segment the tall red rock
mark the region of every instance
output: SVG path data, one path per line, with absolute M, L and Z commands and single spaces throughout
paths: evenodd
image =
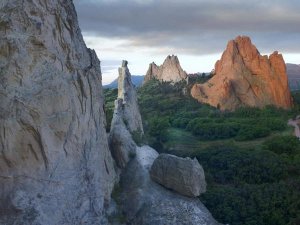
M 235 39 L 228 42 L 227 47 L 220 60 L 215 63 L 215 75 L 208 81 L 204 84 L 195 84 L 191 91 L 191 95 L 200 102 L 209 104 L 222 110 L 234 110 L 239 107 L 244 106 L 259 107 L 261 108 L 267 105 L 273 105 L 287 109 L 293 105 L 288 83 L 285 63 L 281 54 L 276 51 L 269 56 L 262 56 L 257 49 L 251 42 L 250 38 L 245 36 L 239 36 Z
M 179 61 L 178 57 L 173 55 L 171 56 L 169 55 L 161 66 L 157 66 L 154 62 L 150 64 L 148 70 L 144 79 L 144 83 L 154 78 L 155 78 L 161 81 L 166 81 L 175 83 L 185 79 L 187 78 L 187 74 L 182 68 Z

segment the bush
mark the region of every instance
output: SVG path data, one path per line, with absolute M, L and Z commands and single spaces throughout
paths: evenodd
M 234 122 L 229 122 L 221 123 L 220 121 L 216 121 L 216 122 L 212 119 L 204 118 L 206 119 L 194 119 L 190 121 L 186 127 L 186 129 L 202 139 L 212 140 L 219 139 L 223 139 L 232 137 L 236 136 L 240 128 L 240 125 Z
M 244 141 L 251 140 L 268 136 L 271 132 L 269 128 L 263 126 L 259 126 L 258 125 L 254 126 L 246 126 L 241 128 L 238 133 L 236 138 L 234 138 L 238 141 Z
M 300 153 L 300 143 L 299 139 L 294 136 L 276 136 L 267 140 L 263 143 L 263 148 L 270 151 L 274 152 L 278 154 L 291 154 Z
M 280 157 L 269 151 L 257 151 L 241 150 L 236 147 L 224 146 L 214 146 L 192 156 L 196 157 L 204 168 L 206 172 L 211 174 L 215 182 L 222 184 L 235 184 L 240 183 L 257 184 L 274 182 L 286 177 L 286 167 Z

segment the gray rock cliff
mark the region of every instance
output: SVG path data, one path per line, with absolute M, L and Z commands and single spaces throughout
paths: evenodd
M 83 40 L 77 20 L 77 16 L 71 0 L 34 1 L 2 0 L 0 4 L 0 224 L 28 225 L 37 224 L 47 225 L 68 224 L 101 224 L 103 219 L 103 211 L 109 201 L 115 178 L 113 162 L 108 146 L 103 108 L 100 64 L 94 51 L 87 48 Z

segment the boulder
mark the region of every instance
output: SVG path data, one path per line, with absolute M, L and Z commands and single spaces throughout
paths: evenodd
M 288 84 L 286 70 L 286 66 L 284 61 L 282 55 L 275 52 L 269 56 L 262 56 L 251 42 L 250 38 L 245 36 L 240 36 L 233 40 L 229 41 L 227 47 L 220 60 L 215 63 L 215 75 L 208 81 L 204 84 L 195 84 L 191 91 L 191 95 L 200 102 L 209 104 L 222 110 L 234 110 L 239 107 L 244 106 L 257 107 L 261 108 L 267 105 L 272 105 L 287 109 L 291 108 L 293 104 Z
M 191 197 L 196 197 L 205 192 L 206 190 L 206 183 L 205 178 L 204 171 L 202 167 L 199 163 L 196 158 L 192 159 L 188 158 L 183 158 L 172 155 L 166 154 L 160 154 L 154 162 L 151 168 L 150 173 L 152 180 L 160 184 L 165 187 L 173 190 L 183 195 Z
M 121 175 L 119 193 L 115 200 L 121 204 L 121 209 L 125 216 L 126 224 L 137 225 L 189 225 L 220 225 L 212 216 L 210 213 L 198 198 L 191 198 L 165 188 L 152 180 L 149 173 L 154 161 L 160 156 L 156 151 L 148 146 L 137 147 L 136 156 L 128 165 Z
M 154 62 L 150 64 L 148 70 L 144 79 L 144 83 L 145 83 L 150 80 L 155 78 L 161 81 L 165 81 L 175 83 L 187 79 L 187 73 L 181 68 L 180 63 L 178 57 L 173 55 L 171 56 L 169 55 L 161 66 L 157 66 Z

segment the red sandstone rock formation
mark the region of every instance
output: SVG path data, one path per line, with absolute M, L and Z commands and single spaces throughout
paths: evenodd
M 250 37 L 239 36 L 234 40 L 229 41 L 221 59 L 215 63 L 215 75 L 209 81 L 204 84 L 195 84 L 191 91 L 191 95 L 200 102 L 207 103 L 222 110 L 234 110 L 241 106 L 263 107 L 267 105 L 274 105 L 283 108 L 289 108 L 293 105 L 288 83 L 286 72 L 286 66 L 282 56 L 277 51 L 269 56 L 262 56 L 251 42 Z

